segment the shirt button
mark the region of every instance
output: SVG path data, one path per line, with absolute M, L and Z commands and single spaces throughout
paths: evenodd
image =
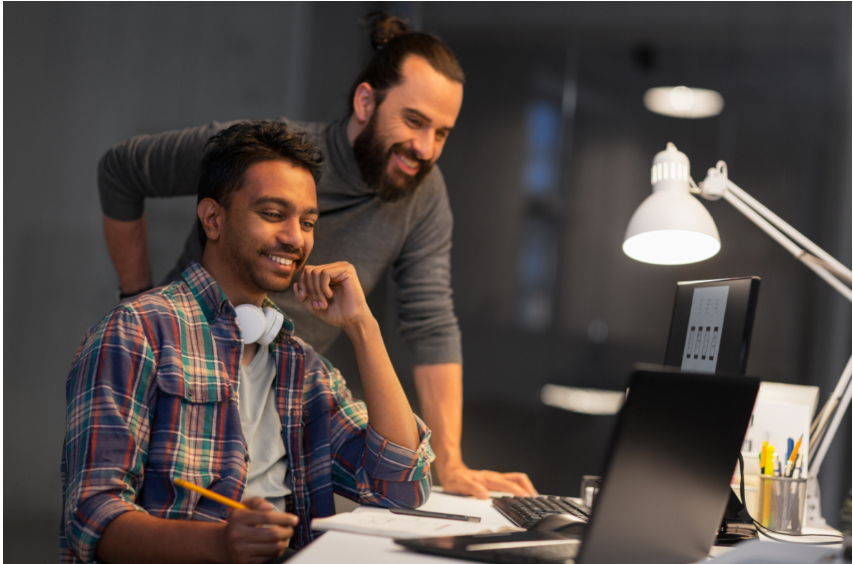
M 227 519 L 229 516 L 230 512 L 228 510 L 224 510 L 222 514 L 222 518 Z
M 190 388 L 190 390 L 188 390 L 188 396 L 191 397 L 193 396 L 193 392 Z

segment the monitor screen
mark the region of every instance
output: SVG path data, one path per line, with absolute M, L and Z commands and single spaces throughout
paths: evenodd
M 685 372 L 714 373 L 722 372 L 745 374 L 752 328 L 760 283 L 758 276 L 717 280 L 685 282 L 678 283 L 664 365 L 678 367 Z

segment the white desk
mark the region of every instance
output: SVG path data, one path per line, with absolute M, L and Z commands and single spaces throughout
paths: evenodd
M 411 552 L 396 544 L 390 538 L 329 531 L 289 560 L 288 564 L 332 563 L 353 564 L 392 564 L 402 563 L 423 564 L 427 563 L 446 564 L 453 561 L 464 562 L 468 561 Z M 448 495 L 434 491 L 425 505 L 419 508 L 428 511 L 480 516 L 484 525 L 502 526 L 512 524 L 493 507 L 491 499 L 483 500 Z M 711 556 L 718 556 L 737 548 L 712 547 Z

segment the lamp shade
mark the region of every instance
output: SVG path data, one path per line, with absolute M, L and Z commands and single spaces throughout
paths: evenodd
M 623 245 L 624 254 L 638 261 L 656 264 L 685 264 L 705 260 L 718 253 L 721 245 L 718 232 L 712 217 L 702 204 L 688 192 L 689 162 L 684 154 L 680 152 L 670 142 L 666 150 L 656 155 L 652 169 L 653 193 L 641 204 L 632 217 L 627 228 Z

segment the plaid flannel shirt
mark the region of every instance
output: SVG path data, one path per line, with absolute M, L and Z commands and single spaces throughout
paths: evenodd
M 160 518 L 223 521 L 230 515 L 226 507 L 173 484 L 177 477 L 240 501 L 247 481 L 247 444 L 241 430 L 238 408 L 238 380 L 243 344 L 234 309 L 214 280 L 199 264 L 193 262 L 183 274 L 183 281 L 144 294 L 135 301 L 117 306 L 103 321 L 91 329 L 77 353 L 66 384 L 67 405 L 66 434 L 62 462 L 63 511 L 60 534 L 61 562 L 94 562 L 95 547 L 109 521 L 127 511 L 143 511 Z M 353 399 L 338 370 L 293 334 L 293 324 L 288 318 L 271 348 L 276 363 L 275 394 L 292 479 L 295 511 L 300 520 L 293 539 L 296 547 L 304 546 L 317 535 L 309 528 L 311 518 L 334 515 L 333 492 L 367 505 L 417 507 L 427 500 L 431 485 L 429 467 L 434 457 L 428 443 L 429 430 L 417 419 L 421 443 L 415 452 L 386 440 L 370 426 L 365 404 Z M 267 299 L 264 307 L 277 307 Z

